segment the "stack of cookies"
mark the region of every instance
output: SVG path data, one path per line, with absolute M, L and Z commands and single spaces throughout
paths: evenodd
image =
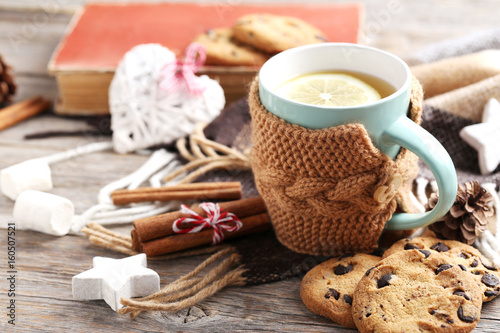
M 237 19 L 233 26 L 211 29 L 196 37 L 193 41 L 204 45 L 207 53 L 206 65 L 235 66 L 260 66 L 272 55 L 294 47 L 310 44 L 319 43 L 327 41 L 325 34 L 313 26 L 297 18 L 267 14 L 248 14 Z
M 442 240 L 432 237 L 420 237 L 412 239 L 404 239 L 397 242 L 385 252 L 382 258 L 366 254 L 349 255 L 329 260 L 317 266 L 307 273 L 301 284 L 301 296 L 304 303 L 312 312 L 326 317 L 346 327 L 355 328 L 362 332 L 471 332 L 479 320 L 483 301 L 487 302 L 498 296 L 500 289 L 500 271 L 475 248 L 457 241 Z

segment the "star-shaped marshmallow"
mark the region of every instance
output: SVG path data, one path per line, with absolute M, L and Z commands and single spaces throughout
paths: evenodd
M 123 307 L 119 300 L 123 297 L 127 298 L 134 297 L 146 296 L 158 291 L 160 287 L 160 282 L 159 275 L 154 271 L 147 268 L 147 262 L 146 255 L 142 253 L 137 255 L 121 259 L 116 259 L 101 257 L 93 257 L 93 268 L 74 276 L 72 280 L 72 290 L 74 299 L 87 300 L 103 299 L 115 311 Z
M 494 98 L 491 98 L 486 104 L 483 112 L 482 123 L 471 125 L 463 128 L 459 133 L 462 139 L 475 149 L 478 151 L 479 163 L 481 174 L 485 175 L 494 171 L 500 163 L 500 102 Z

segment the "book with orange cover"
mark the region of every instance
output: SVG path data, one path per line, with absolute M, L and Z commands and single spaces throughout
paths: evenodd
M 148 43 L 160 43 L 181 56 L 189 43 L 199 34 L 211 28 L 230 27 L 241 16 L 252 13 L 267 13 L 297 17 L 313 25 L 323 31 L 331 42 L 357 42 L 362 10 L 362 6 L 356 3 L 336 4 L 288 4 L 234 5 L 222 3 L 204 4 L 160 3 L 152 4 L 89 4 L 76 14 L 65 37 L 61 41 L 53 55 L 49 65 L 49 70 L 57 79 L 60 95 L 60 99 L 55 111 L 61 114 L 108 114 L 108 89 L 115 69 L 125 53 L 136 45 Z M 198 74 L 206 74 L 220 81 L 228 101 L 242 97 L 246 92 L 246 85 L 257 73 L 258 68 L 242 66 L 204 66 Z

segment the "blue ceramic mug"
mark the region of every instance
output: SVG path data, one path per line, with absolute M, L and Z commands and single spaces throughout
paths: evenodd
M 395 213 L 386 225 L 386 229 L 401 230 L 412 229 L 430 224 L 438 220 L 446 214 L 453 204 L 457 193 L 457 178 L 455 169 L 450 157 L 444 148 L 431 134 L 407 117 L 410 100 L 412 75 L 408 65 L 398 57 L 382 50 L 356 44 L 342 43 L 324 43 L 298 47 L 279 53 L 267 61 L 259 71 L 259 95 L 261 102 L 268 111 L 290 123 L 313 129 L 327 128 L 349 123 L 360 123 L 364 125 L 374 144 L 382 152 L 394 160 L 401 147 L 410 150 L 429 166 L 436 179 L 439 191 L 439 200 L 434 209 L 428 212 L 415 214 L 403 213 Z M 329 71 L 338 71 L 359 72 L 380 78 L 392 85 L 396 91 L 390 95 L 375 102 L 358 106 L 336 107 L 311 105 L 293 101 L 280 96 L 274 92 L 282 83 L 300 75 Z

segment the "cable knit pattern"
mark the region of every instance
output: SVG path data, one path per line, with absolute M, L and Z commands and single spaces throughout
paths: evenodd
M 258 79 L 254 79 L 248 100 L 252 119 L 252 137 L 253 145 L 251 158 L 257 189 L 266 202 L 277 237 L 282 244 L 299 253 L 334 256 L 347 253 L 370 252 L 374 250 L 384 226 L 398 206 L 401 211 L 410 212 L 409 195 L 412 183 L 418 172 L 417 156 L 403 148 L 394 161 L 379 151 L 372 143 L 363 125 L 359 124 L 350 124 L 324 129 L 313 130 L 288 123 L 267 111 L 260 102 L 258 95 Z M 402 187 L 386 202 L 380 203 L 374 199 L 374 192 L 381 186 L 388 186 L 396 174 L 403 179 Z M 420 84 L 414 79 L 409 116 L 419 124 L 421 118 L 423 93 Z

